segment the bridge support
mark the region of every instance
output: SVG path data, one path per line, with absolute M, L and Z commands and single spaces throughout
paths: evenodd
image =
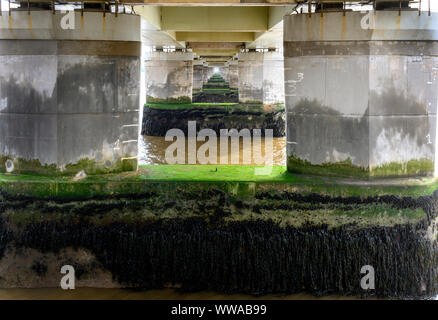
M 146 75 L 146 94 L 148 103 L 190 103 L 192 98 L 193 78 L 193 62 L 194 54 L 190 52 L 152 52 L 147 55 L 145 63 Z
M 233 59 L 226 63 L 229 69 L 229 84 L 231 88 L 238 88 L 239 84 L 238 78 L 239 80 L 238 73 L 238 61 Z
M 108 12 L 105 18 L 98 12 L 72 13 L 67 25 L 64 14 L 41 10 L 28 13 L 15 11 L 0 17 L 0 23 L 3 27 L 0 38 L 0 171 L 16 173 L 26 172 L 48 174 L 76 173 L 83 169 L 87 174 L 131 170 L 137 170 L 137 148 L 140 63 L 140 20 L 139 16 L 119 14 L 117 18 Z
M 365 15 L 359 12 L 332 12 L 323 14 L 286 16 L 284 22 L 285 87 L 287 112 L 287 144 L 288 168 L 291 172 L 341 175 L 364 177 L 432 175 L 434 171 L 436 132 L 436 115 L 438 96 L 438 15 L 420 15 L 412 11 L 402 11 L 400 17 L 398 11 L 379 11 Z
M 208 68 L 205 61 L 201 59 L 197 59 L 199 60 L 194 60 L 193 65 L 193 89 L 202 89 L 202 85 L 208 80 L 207 77 L 207 68 Z
M 266 105 L 277 104 L 284 104 L 284 84 L 283 61 L 283 56 L 276 52 L 246 52 L 238 54 L 238 66 L 239 100 L 244 103 L 262 103 Z

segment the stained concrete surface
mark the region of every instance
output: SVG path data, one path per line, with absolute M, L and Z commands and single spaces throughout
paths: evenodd
M 300 15 L 285 17 L 285 83 L 287 116 L 288 156 L 308 161 L 309 165 L 329 165 L 334 163 L 349 161 L 353 165 L 371 171 L 375 170 L 384 175 L 386 170 L 391 175 L 432 174 L 435 159 L 436 117 L 438 90 L 437 72 L 438 64 L 436 41 L 388 41 L 372 40 L 380 35 L 375 31 L 367 33 L 356 26 L 358 42 L 350 40 L 355 37 L 349 29 L 349 41 L 340 42 L 347 37 L 342 34 L 342 26 L 332 19 L 339 13 L 326 13 L 324 17 L 324 27 L 331 31 L 337 37 L 330 36 L 329 41 L 320 41 L 316 32 L 316 24 L 320 25 L 320 17 L 306 18 Z M 290 28 L 301 22 L 307 19 L 308 42 Z M 360 13 L 347 13 L 346 21 L 355 20 Z M 363 39 L 365 34 L 369 35 L 368 41 Z M 422 168 L 415 168 L 414 161 Z M 409 171 L 408 166 L 414 167 L 413 171 Z

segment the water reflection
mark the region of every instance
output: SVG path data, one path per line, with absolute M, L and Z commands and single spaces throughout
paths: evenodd
M 166 164 L 165 157 L 165 150 L 172 142 L 165 141 L 164 137 L 145 136 L 141 136 L 139 143 L 139 165 L 152 164 Z M 273 142 L 273 165 L 285 165 L 286 159 L 286 140 L 283 136 L 282 138 L 272 138 Z M 239 164 L 243 164 L 244 157 L 243 156 L 244 152 L 251 152 L 253 146 L 244 146 L 242 139 L 239 140 Z M 219 164 L 221 155 L 220 152 L 220 139 L 218 139 L 217 148 L 217 162 L 211 164 Z M 265 138 L 262 138 L 261 143 L 261 148 L 264 154 L 265 146 Z M 205 143 L 199 140 L 197 143 L 197 150 Z M 227 145 L 229 150 L 228 154 L 231 154 L 231 142 Z M 188 140 L 186 137 L 186 151 L 187 149 Z M 251 163 L 244 163 L 247 164 L 255 164 L 251 158 Z M 186 154 L 186 163 L 188 163 L 187 158 L 187 151 Z M 231 165 L 231 158 L 229 158 L 229 162 Z

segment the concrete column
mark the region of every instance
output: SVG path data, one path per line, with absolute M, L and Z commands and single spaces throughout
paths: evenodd
M 238 88 L 239 85 L 238 80 L 239 79 L 238 74 L 238 61 L 236 60 L 230 60 L 232 61 L 228 62 L 229 74 L 229 80 L 230 88 Z
M 229 82 L 229 69 L 227 65 L 222 65 L 224 66 L 219 67 L 219 72 L 223 78 L 224 78 L 225 82 Z
M 75 173 L 85 169 L 86 174 L 137 169 L 137 148 L 139 105 L 140 55 L 140 20 L 138 16 L 120 14 L 117 18 L 108 12 L 105 19 L 97 12 L 86 12 L 82 18 L 80 13 L 74 13 L 69 21 L 71 29 L 66 28 L 61 20 L 65 15 L 57 12 L 54 16 L 51 11 L 32 11 L 30 15 L 25 11 L 1 15 L 0 53 L 0 171 L 16 173 L 27 172 L 46 174 Z
M 238 78 L 239 100 L 244 103 L 262 103 L 266 105 L 279 104 L 284 104 L 284 83 L 283 56 L 277 52 L 247 52 L 238 54 Z
M 287 120 L 287 143 L 288 169 L 293 172 L 348 175 L 362 177 L 428 175 L 434 172 L 436 132 L 436 115 L 438 96 L 438 15 L 434 12 L 431 17 L 426 14 L 419 16 L 417 12 L 403 11 L 400 17 L 397 11 L 377 11 L 376 15 L 370 14 L 368 18 L 359 12 L 347 12 L 345 17 L 339 12 L 324 13 L 323 19 L 318 15 L 296 15 L 286 16 L 284 22 L 284 42 Z
M 204 84 L 208 81 L 209 77 L 209 67 L 207 62 L 204 62 L 203 68 L 203 72 L 202 77 L 203 75 L 202 82 Z
M 205 71 L 204 62 L 202 59 L 197 59 L 199 60 L 194 60 L 193 65 L 193 90 L 203 89 L 202 88 L 202 86 L 204 82 L 204 75 Z
M 191 103 L 193 83 L 193 63 L 194 53 L 188 52 L 150 52 L 146 57 L 145 62 L 147 103 Z

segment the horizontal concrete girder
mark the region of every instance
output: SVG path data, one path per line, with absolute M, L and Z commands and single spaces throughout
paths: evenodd
M 177 41 L 196 42 L 251 42 L 255 40 L 255 32 L 176 32 L 175 37 Z
M 228 56 L 216 56 L 218 57 L 210 56 L 201 56 L 203 57 L 201 58 L 210 63 L 211 62 L 223 62 L 227 61 L 232 57 Z
M 271 7 L 276 6 L 292 5 L 297 3 L 297 0 L 120 0 L 119 4 L 139 5 L 170 6 L 194 6 L 198 5 L 207 6 L 267 6 Z M 29 2 L 34 3 L 51 3 L 53 0 L 29 0 Z M 341 0 L 319 0 L 319 2 L 330 3 L 343 1 Z M 99 0 L 88 0 L 87 3 L 102 3 L 105 1 Z M 77 3 L 77 0 L 65 0 L 64 3 Z M 401 0 L 376 0 L 379 1 L 386 1 L 398 2 Z M 353 1 L 351 2 L 360 2 L 359 0 Z M 302 0 L 299 2 L 303 2 Z
M 238 50 L 240 49 L 193 49 L 193 53 L 194 51 L 197 55 L 202 56 L 208 55 L 209 56 L 232 56 L 240 51 Z
M 244 46 L 244 43 L 232 42 L 191 42 L 187 43 L 187 46 L 192 48 L 195 49 L 238 49 L 243 46 Z
M 243 32 L 259 32 L 268 30 L 269 17 L 268 12 L 268 8 L 251 6 L 251 7 L 201 7 L 163 7 L 161 11 L 161 29 L 164 30 L 194 32 L 228 32 L 232 31 Z

